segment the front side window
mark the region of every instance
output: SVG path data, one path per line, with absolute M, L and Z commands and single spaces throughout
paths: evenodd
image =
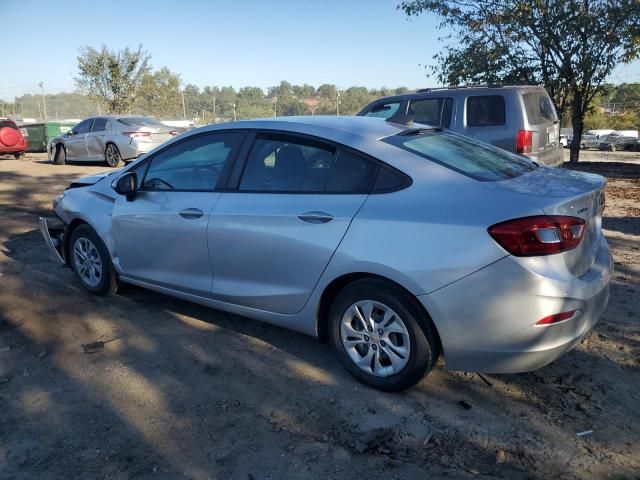
M 414 122 L 427 125 L 446 128 L 450 126 L 453 102 L 451 98 L 429 98 L 421 99 L 411 100 L 409 106 L 409 115 L 413 115 Z
M 320 142 L 284 136 L 272 135 L 261 135 L 255 140 L 248 158 L 240 184 L 239 189 L 243 191 L 288 192 L 320 192 L 324 191 L 330 176 L 335 160 L 335 148 Z
M 480 181 L 499 181 L 517 177 L 538 168 L 535 163 L 526 158 L 486 144 L 458 135 L 441 132 L 405 135 L 395 135 L 384 139 L 385 142 L 410 152 Z
M 400 106 L 400 102 L 396 102 L 382 103 L 374 106 L 370 111 L 364 114 L 364 116 L 371 117 L 387 119 L 394 115 L 398 110 Z
M 90 119 L 82 121 L 73 128 L 73 132 L 77 134 L 82 134 L 87 133 L 90 131 L 93 121 L 93 119 Z
M 208 191 L 214 190 L 226 162 L 231 161 L 241 144 L 243 135 L 238 133 L 214 133 L 216 134 L 201 135 L 170 146 L 163 150 L 152 158 L 141 187 L 146 190 L 185 190 Z
M 478 127 L 497 126 L 504 125 L 506 116 L 504 96 L 499 95 L 489 95 L 485 96 L 472 96 L 467 98 L 466 105 L 466 124 L 470 127 Z

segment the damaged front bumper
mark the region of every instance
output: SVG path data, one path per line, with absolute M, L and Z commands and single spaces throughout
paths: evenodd
M 60 264 L 66 265 L 65 254 L 63 246 L 64 246 L 65 226 L 60 222 L 51 222 L 51 226 L 46 218 L 40 217 L 39 220 L 39 225 L 40 231 L 48 247 Z

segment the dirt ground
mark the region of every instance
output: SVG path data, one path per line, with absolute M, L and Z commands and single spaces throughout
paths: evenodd
M 37 231 L 37 215 L 50 215 L 51 199 L 76 177 L 105 170 L 103 165 L 51 166 L 43 155 L 29 155 L 24 160 L 0 159 L 0 479 L 275 479 L 298 478 L 312 479 L 539 478 L 640 478 L 640 155 L 590 153 L 583 156 L 588 161 L 575 167 L 609 177 L 604 227 L 614 253 L 616 270 L 609 307 L 594 331 L 576 349 L 541 370 L 519 375 L 486 375 L 487 382 L 474 373 L 446 371 L 443 362 L 417 386 L 402 394 L 383 394 L 360 385 L 342 369 L 330 346 L 305 336 L 132 287 L 114 296 L 96 297 L 84 292 L 70 271 L 55 264 Z M 91 354 L 83 353 L 82 344 L 105 340 L 104 350 Z

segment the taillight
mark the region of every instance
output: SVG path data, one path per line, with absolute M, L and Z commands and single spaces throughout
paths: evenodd
M 530 153 L 532 150 L 532 144 L 533 132 L 526 130 L 520 130 L 517 132 L 516 147 L 516 153 Z
M 576 315 L 577 310 L 572 310 L 570 311 L 564 312 L 547 316 L 537 322 L 536 321 L 536 325 L 549 325 L 560 322 L 568 320 L 572 318 Z
M 566 216 L 531 216 L 502 222 L 488 228 L 488 232 L 494 239 L 500 245 L 511 254 L 517 256 L 532 256 L 556 254 L 576 248 L 582 240 L 585 228 L 585 221 L 581 218 Z
M 176 136 L 180 133 L 176 130 L 172 130 L 174 131 L 170 131 L 169 134 L 173 136 Z
M 138 137 L 147 137 L 151 135 L 151 133 L 150 132 L 142 131 L 135 131 L 131 132 L 123 132 L 122 134 L 126 136 L 133 137 L 131 138 Z

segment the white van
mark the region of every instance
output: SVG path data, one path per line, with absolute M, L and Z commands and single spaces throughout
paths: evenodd
M 638 130 L 618 130 L 611 132 L 609 135 L 612 137 L 622 137 L 620 136 L 629 137 L 633 137 L 637 139 L 638 137 Z
M 603 140 L 610 134 L 614 132 L 614 130 L 612 129 L 594 129 L 592 130 L 588 130 L 585 134 L 591 135 L 595 135 L 597 140 Z

